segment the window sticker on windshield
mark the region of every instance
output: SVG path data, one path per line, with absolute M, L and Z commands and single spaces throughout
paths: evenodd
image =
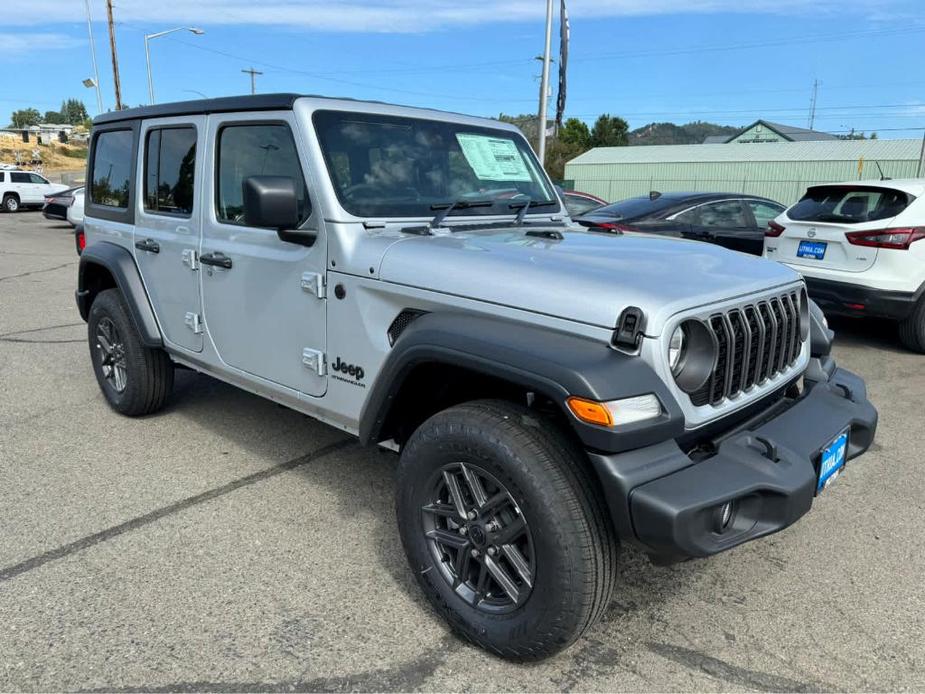
M 533 180 L 522 156 L 513 140 L 474 134 L 457 133 L 456 137 L 465 157 L 478 179 L 496 181 L 512 181 L 529 182 Z

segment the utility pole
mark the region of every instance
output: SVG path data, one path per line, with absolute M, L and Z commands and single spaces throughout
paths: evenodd
M 256 93 L 256 76 L 264 74 L 260 71 L 257 71 L 252 67 L 248 69 L 242 69 L 241 72 L 246 73 L 250 75 L 251 85 L 251 93 L 252 95 Z
M 99 75 L 95 52 L 95 46 L 93 38 L 90 5 L 90 0 L 85 0 L 85 4 L 87 17 L 88 31 L 91 58 L 91 62 L 95 84 L 98 108 L 98 114 L 102 114 L 103 108 Z
M 107 8 L 108 26 L 114 78 L 115 98 L 115 108 L 117 111 L 122 110 L 121 87 L 119 73 L 116 43 L 114 25 L 112 0 L 107 0 Z
M 816 112 L 816 108 L 818 92 L 819 81 L 814 78 L 812 93 L 810 109 L 809 122 L 808 126 L 811 131 L 813 129 Z
M 545 50 L 543 56 L 543 63 L 539 109 L 538 128 L 538 155 L 541 166 L 545 167 L 547 112 L 547 104 L 549 89 L 549 77 L 551 57 L 551 44 L 553 13 L 553 0 L 546 0 Z

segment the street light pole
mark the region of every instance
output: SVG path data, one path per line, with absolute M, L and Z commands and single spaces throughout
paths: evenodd
M 95 47 L 93 39 L 91 13 L 89 0 L 85 0 L 85 4 L 87 17 L 88 31 L 91 58 L 91 62 L 95 84 L 98 108 L 98 114 L 102 114 L 103 110 L 100 82 L 95 52 Z
M 195 35 L 203 35 L 205 32 L 201 29 L 194 27 L 178 27 L 172 29 L 150 34 L 144 34 L 146 63 L 149 97 L 149 101 L 152 106 L 155 102 L 153 80 L 150 56 L 149 42 L 153 39 L 179 31 L 189 31 Z
M 538 124 L 539 129 L 538 138 L 538 154 L 540 163 L 545 169 L 546 136 L 550 65 L 551 61 L 551 45 L 553 10 L 553 0 L 546 0 L 545 51 L 544 49 Z

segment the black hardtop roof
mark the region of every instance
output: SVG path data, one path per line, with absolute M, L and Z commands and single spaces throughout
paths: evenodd
M 98 116 L 93 120 L 94 125 L 114 123 L 122 121 L 202 114 L 254 111 L 291 110 L 295 101 L 300 98 L 308 98 L 382 105 L 395 105 L 380 101 L 295 93 L 273 93 L 271 94 L 245 95 L 175 102 L 108 112 Z

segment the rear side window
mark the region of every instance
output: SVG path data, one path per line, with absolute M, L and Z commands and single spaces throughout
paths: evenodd
M 90 183 L 90 200 L 98 205 L 122 209 L 127 209 L 128 205 L 132 164 L 133 134 L 131 130 L 104 131 L 97 136 L 92 165 L 92 179 Z
M 774 205 L 759 201 L 752 200 L 746 202 L 750 208 L 756 221 L 756 225 L 760 228 L 764 228 L 771 221 L 781 214 L 784 210 L 783 206 Z
M 788 211 L 788 217 L 796 221 L 825 222 L 853 224 L 889 219 L 901 213 L 912 202 L 912 197 L 901 191 L 885 188 L 857 186 L 820 186 L 809 189 L 806 195 Z
M 244 225 L 243 194 L 242 183 L 251 176 L 269 175 L 290 177 L 294 180 L 299 202 L 300 219 L 303 223 L 310 215 L 310 205 L 304 178 L 294 140 L 287 124 L 242 124 L 225 126 L 219 132 L 216 213 L 219 222 Z
M 11 172 L 10 176 L 12 183 L 31 183 L 30 177 L 28 173 L 16 172 Z
M 0 183 L 6 182 L 5 181 L 5 172 L 0 172 Z
M 145 160 L 144 209 L 153 213 L 190 216 L 193 210 L 195 161 L 196 155 L 196 131 L 193 127 L 152 129 L 146 136 Z

